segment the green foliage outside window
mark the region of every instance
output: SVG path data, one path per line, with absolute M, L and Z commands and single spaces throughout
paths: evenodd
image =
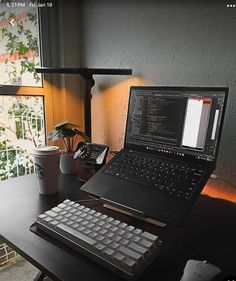
M 38 13 L 37 8 L 29 4 L 38 2 L 34 0 L 17 1 L 5 0 L 0 0 L 0 7 L 0 84 L 26 86 L 41 86 L 41 76 L 35 72 L 35 67 L 40 63 L 39 40 Z M 39 97 L 24 97 L 15 98 L 12 102 L 11 106 L 6 112 L 6 108 L 1 108 L 1 99 L 0 102 L 0 180 L 2 180 L 33 172 L 34 168 L 32 157 L 29 152 L 31 147 L 45 144 L 44 133 L 44 116 L 42 102 Z M 26 99 L 35 99 L 31 106 Z M 41 104 L 41 108 L 37 105 Z M 14 24 L 11 24 L 12 19 Z M 10 119 L 10 124 L 7 123 Z
M 23 96 L 25 97 L 14 97 L 13 102 L 7 112 L 8 117 L 13 125 L 6 126 L 0 119 L 0 180 L 4 180 L 10 178 L 31 173 L 34 172 L 34 167 L 33 158 L 28 147 L 26 149 L 24 145 L 31 144 L 31 147 L 43 145 L 45 144 L 44 131 L 43 108 L 41 97 L 33 96 L 29 97 Z M 9 133 L 14 134 L 19 142 L 23 144 L 23 146 L 18 145 L 9 137 Z M 5 108 L 0 108 L 0 114 L 4 109 Z M 31 100 L 31 106 L 27 101 Z
M 30 155 L 26 155 L 24 150 L 23 150 L 19 147 L 15 147 L 11 145 L 9 140 L 5 140 L 0 142 L 0 180 L 4 180 L 10 178 L 16 177 L 17 176 L 24 175 L 27 173 L 32 173 L 34 170 L 34 164 L 32 160 L 29 156 Z M 1 127 L 0 128 L 0 134 L 5 131 L 5 128 Z
M 35 67 L 39 65 L 40 60 L 39 51 L 38 19 L 37 14 L 37 8 L 32 8 L 27 10 L 27 4 L 36 2 L 37 1 L 27 0 L 29 1 L 24 1 L 25 9 L 21 9 L 22 11 L 27 11 L 26 15 L 22 18 L 19 15 L 19 9 L 11 7 L 12 1 L 0 1 L 0 21 L 5 23 L 14 20 L 14 25 L 6 24 L 2 27 L 0 27 L 0 45 L 2 54 L 6 53 L 7 55 L 4 60 L 5 68 L 5 72 L 8 76 L 8 81 L 0 81 L 0 83 L 6 83 L 12 85 L 16 85 L 33 86 L 41 84 L 41 76 L 35 72 Z M 31 74 L 31 76 L 27 76 L 27 81 L 21 81 L 24 74 Z

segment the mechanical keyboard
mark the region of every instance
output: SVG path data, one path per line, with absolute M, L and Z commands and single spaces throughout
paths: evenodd
M 160 251 L 162 243 L 157 236 L 125 223 L 73 201 L 67 199 L 57 206 L 39 215 L 35 222 L 39 229 L 63 243 L 84 254 L 96 262 L 111 270 L 123 278 L 128 280 L 137 278 L 157 256 Z
M 189 200 L 194 192 L 196 186 L 202 176 L 204 171 L 196 167 L 196 166 L 185 163 L 171 161 L 161 158 L 149 157 L 145 157 L 136 153 L 130 153 L 124 151 L 103 171 L 103 173 L 133 182 L 139 183 L 166 193 L 181 200 Z

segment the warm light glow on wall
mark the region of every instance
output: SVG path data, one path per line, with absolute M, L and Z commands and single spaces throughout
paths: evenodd
M 209 196 L 214 198 L 223 199 L 236 203 L 236 189 L 234 188 L 230 185 L 221 180 L 212 180 L 210 179 L 202 191 L 202 194 Z
M 46 133 L 52 130 L 55 125 L 63 121 L 68 121 L 76 124 L 81 125 L 81 130 L 83 130 L 83 102 L 81 97 L 82 95 L 81 90 L 80 81 L 73 81 L 73 87 L 62 88 L 54 83 L 51 83 L 45 79 L 44 84 L 42 88 L 22 87 L 17 88 L 17 94 L 32 95 L 44 95 L 45 114 L 46 128 Z M 60 142 L 55 142 L 55 144 L 60 146 Z M 79 87 L 76 87 L 78 83 Z M 76 91 L 73 89 L 76 88 Z
M 61 88 L 54 84 L 49 83 L 45 79 L 45 90 L 47 87 L 51 87 L 51 94 L 47 101 L 45 99 L 46 120 L 51 119 L 52 124 L 51 128 L 47 128 L 47 132 L 51 131 L 53 127 L 57 124 L 61 122 L 68 121 L 72 123 L 77 124 L 81 126 L 81 130 L 83 130 L 83 102 L 81 98 L 82 94 L 80 90 L 81 88 L 79 84 L 80 82 L 73 78 L 72 88 L 68 87 Z M 60 140 L 53 144 L 55 144 L 62 148 Z M 78 88 L 74 85 L 78 82 Z M 76 88 L 76 92 L 75 89 Z
M 93 91 L 92 106 L 92 136 L 93 142 L 108 144 L 111 150 L 119 150 L 122 148 L 123 144 L 125 129 L 127 113 L 129 92 L 130 86 L 147 85 L 147 81 L 138 77 L 133 77 L 128 79 L 103 90 L 99 92 Z
M 92 106 L 92 132 L 93 134 L 92 138 L 94 143 L 103 143 L 109 145 L 111 150 L 119 150 L 123 147 L 128 104 L 129 90 L 130 86 L 150 85 L 150 82 L 137 77 L 133 77 L 101 91 L 95 90 L 93 91 Z M 236 203 L 236 190 L 228 184 L 220 180 L 209 180 L 201 193 L 211 197 L 223 199 Z

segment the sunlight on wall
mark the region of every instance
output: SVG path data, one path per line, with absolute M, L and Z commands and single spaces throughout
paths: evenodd
M 46 134 L 52 130 L 55 125 L 61 122 L 66 121 L 77 124 L 81 126 L 81 130 L 83 130 L 83 101 L 81 97 L 82 96 L 81 91 L 82 93 L 81 87 L 76 88 L 76 91 L 72 89 L 66 89 L 59 86 L 55 84 L 51 83 L 45 79 L 44 82 L 44 87 L 42 88 L 18 87 L 17 94 L 32 95 L 44 95 L 45 114 Z M 55 145 L 61 145 L 60 142 L 55 142 Z M 49 144 L 53 144 L 51 141 Z
M 93 92 L 92 105 L 92 138 L 93 142 L 107 144 L 110 148 L 110 150 L 120 150 L 123 146 L 127 113 L 129 92 L 130 86 L 150 85 L 149 81 L 136 77 L 131 78 L 112 86 L 104 90 Z M 209 180 L 201 193 L 210 197 L 224 199 L 236 203 L 236 190 L 228 184 L 220 180 Z
M 127 113 L 128 104 L 129 90 L 130 86 L 147 85 L 147 81 L 141 78 L 137 77 L 133 77 L 128 79 L 106 89 L 98 92 L 93 93 L 92 104 L 92 136 L 93 142 L 107 144 L 111 150 L 120 150 L 123 145 L 125 129 Z
M 65 121 L 67 121 L 81 125 L 81 129 L 83 129 L 83 102 L 81 96 L 81 90 L 79 89 L 78 93 L 68 89 L 61 88 L 54 84 L 52 84 L 46 80 L 44 80 L 45 98 L 45 108 L 47 128 L 47 132 L 51 130 L 56 124 Z

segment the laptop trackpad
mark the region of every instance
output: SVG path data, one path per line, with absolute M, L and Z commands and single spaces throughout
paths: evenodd
M 150 193 L 148 189 L 141 187 L 141 190 L 139 190 L 139 186 L 135 188 L 129 186 L 125 184 L 123 184 L 118 187 L 106 192 L 104 197 L 113 201 L 120 202 L 123 204 L 126 203 L 130 203 L 132 206 L 135 201 L 135 205 L 137 204 L 138 206 L 141 202 L 142 203 L 148 199 L 150 195 Z

